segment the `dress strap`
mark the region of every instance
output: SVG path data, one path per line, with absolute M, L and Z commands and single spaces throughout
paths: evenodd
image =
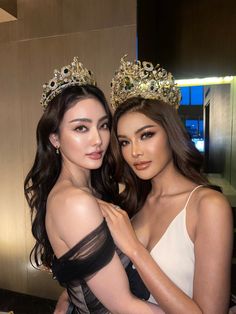
M 204 185 L 199 185 L 193 189 L 189 195 L 188 198 L 184 207 L 185 210 L 187 206 L 193 193 L 199 188 L 203 186 Z

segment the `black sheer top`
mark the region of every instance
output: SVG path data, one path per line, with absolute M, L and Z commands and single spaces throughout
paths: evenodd
M 86 280 L 90 279 L 98 271 L 110 262 L 116 250 L 120 258 L 123 265 L 126 269 L 130 284 L 131 291 L 140 298 L 145 299 L 149 299 L 149 293 L 140 278 L 136 270 L 132 266 L 128 258 L 117 249 L 116 249 L 112 238 L 106 223 L 105 219 L 100 225 L 85 237 L 59 259 L 55 258 L 52 267 L 53 274 L 62 286 L 66 287 L 69 297 L 74 306 L 74 313 L 89 314 L 87 313 L 102 314 L 110 313 L 98 300 L 86 284 Z

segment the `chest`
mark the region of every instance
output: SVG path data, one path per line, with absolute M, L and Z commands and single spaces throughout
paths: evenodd
M 139 239 L 146 248 L 150 251 L 163 237 L 172 228 L 174 228 L 180 225 L 183 230 L 187 232 L 189 236 L 192 241 L 194 240 L 194 236 L 196 221 L 196 219 L 194 215 L 194 211 L 188 210 L 184 208 L 184 204 L 180 202 L 175 203 L 171 202 L 161 203 L 156 202 L 156 204 L 150 203 L 146 204 L 142 209 L 134 218 L 132 222 L 136 233 Z

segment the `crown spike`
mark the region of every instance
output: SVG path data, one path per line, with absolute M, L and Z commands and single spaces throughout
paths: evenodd
M 124 55 L 121 59 L 120 63 L 120 67 L 118 71 L 116 71 L 111 83 L 111 104 L 114 110 L 122 103 L 129 98 L 139 96 L 148 99 L 160 99 L 168 103 L 173 106 L 177 109 L 179 105 L 181 98 L 181 94 L 179 88 L 177 87 L 173 77 L 171 73 L 169 73 L 158 64 L 154 67 L 151 62 L 137 60 L 133 62 L 127 61 L 125 60 L 128 55 Z

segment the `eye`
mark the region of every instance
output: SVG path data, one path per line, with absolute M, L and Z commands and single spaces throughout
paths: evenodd
M 89 129 L 87 127 L 83 125 L 80 125 L 76 127 L 75 130 L 75 131 L 83 133 L 87 131 Z
M 150 138 L 156 133 L 148 131 L 146 133 L 145 131 L 142 135 L 141 133 L 141 139 L 144 140 L 148 138 Z
M 105 129 L 109 129 L 109 124 L 110 123 L 106 122 L 102 124 L 100 128 Z
M 128 141 L 124 140 L 120 140 L 119 143 L 121 147 L 124 147 L 128 145 L 130 143 Z

